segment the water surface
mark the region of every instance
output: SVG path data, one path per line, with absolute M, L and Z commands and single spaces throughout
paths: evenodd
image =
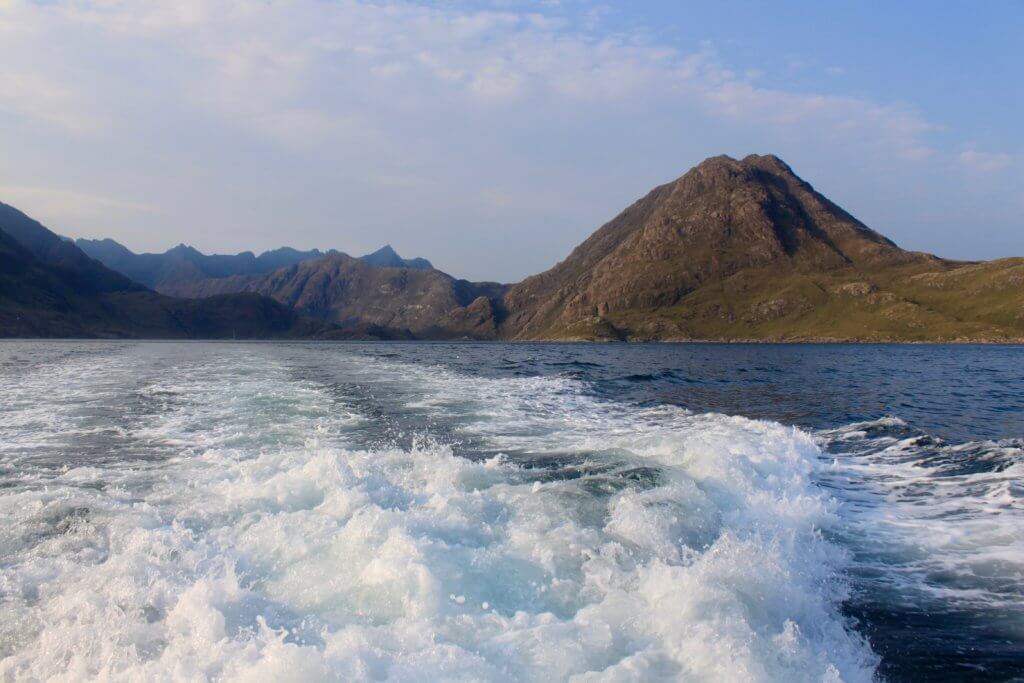
M 0 346 L 0 666 L 4 678 L 179 678 L 339 680 L 896 680 L 1011 680 L 1024 674 L 1024 347 L 865 346 L 6 342 Z

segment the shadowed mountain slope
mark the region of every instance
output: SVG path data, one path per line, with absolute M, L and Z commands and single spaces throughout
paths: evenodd
M 0 337 L 207 338 L 262 338 L 308 336 L 332 333 L 332 327 L 302 318 L 292 310 L 271 299 L 252 294 L 240 294 L 193 300 L 177 299 L 157 294 L 113 271 L 87 256 L 72 243 L 61 238 L 13 207 L 0 204 Z

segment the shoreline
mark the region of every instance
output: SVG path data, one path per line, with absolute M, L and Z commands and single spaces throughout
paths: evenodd
M 384 343 L 389 344 L 555 344 L 560 345 L 589 344 L 638 346 L 646 345 L 832 345 L 869 346 L 873 345 L 928 346 L 1024 346 L 1024 338 L 994 340 L 980 339 L 933 340 L 840 339 L 830 338 L 784 339 L 685 339 L 681 338 L 663 339 L 589 339 L 585 338 L 565 339 L 369 339 L 265 338 L 240 339 L 222 338 L 155 338 L 119 337 L 0 337 L 0 342 L 111 342 L 115 343 L 136 342 L 161 343 L 291 343 L 346 344 Z

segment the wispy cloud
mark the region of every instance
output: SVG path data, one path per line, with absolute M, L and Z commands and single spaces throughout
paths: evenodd
M 635 105 L 637 98 L 667 106 L 700 104 L 714 114 L 776 126 L 818 125 L 835 133 L 862 132 L 905 150 L 923 150 L 922 136 L 934 126 L 907 107 L 881 104 L 854 97 L 840 97 L 755 86 L 750 78 L 733 73 L 717 53 L 705 47 L 689 54 L 630 34 L 607 34 L 568 23 L 566 19 L 520 8 L 478 9 L 399 2 L 371 3 L 351 0 L 250 3 L 219 0 L 152 3 L 140 0 L 72 1 L 41 4 L 11 0 L 0 11 L 0 26 L 21 26 L 1 51 L 9 73 L 23 73 L 34 57 L 27 41 L 44 42 L 72 63 L 91 62 L 100 83 L 93 84 L 107 97 L 173 104 L 184 111 L 197 106 L 282 140 L 352 131 L 354 120 L 379 119 L 380 112 L 414 114 L 409 107 L 508 105 L 527 102 L 571 107 L 573 101 L 598 103 L 606 107 Z M 77 74 L 53 72 L 20 77 L 2 87 L 0 105 L 18 115 L 74 130 L 87 128 L 85 122 L 126 115 L 74 96 Z M 113 53 L 135 62 L 121 70 L 109 61 Z M 46 35 L 70 35 L 76 39 L 57 44 Z
M 510 232 L 545 254 L 568 246 L 651 184 L 669 179 L 708 153 L 772 151 L 817 161 L 819 172 L 845 160 L 848 165 L 891 174 L 893 166 L 946 157 L 959 173 L 1004 168 L 1007 158 L 959 149 L 953 135 L 911 104 L 792 88 L 787 73 L 735 68 L 725 44 L 669 45 L 642 32 L 609 27 L 601 6 L 580 2 L 423 3 L 403 0 L 0 0 L 0 184 L 68 187 L 63 195 L 22 193 L 29 208 L 81 206 L 75 221 L 92 231 L 142 231 L 138 225 L 182 232 L 180 238 L 202 243 L 213 238 L 202 222 L 217 222 L 219 240 L 207 248 L 271 248 L 294 233 L 281 227 L 300 221 L 319 246 L 373 249 L 383 229 L 406 231 L 411 245 L 402 250 L 432 251 L 440 239 L 466 242 L 462 250 L 476 253 L 480 271 L 505 267 L 491 246 L 495 233 Z M 144 197 L 162 207 L 142 220 L 133 202 L 98 202 L 91 189 Z M 516 275 L 545 266 L 551 256 L 515 266 Z
M 958 156 L 960 163 L 969 170 L 975 173 L 980 173 L 985 174 L 998 172 L 1004 170 L 1010 166 L 1013 161 L 1013 156 L 1007 153 L 999 152 L 995 153 L 978 151 L 974 149 L 968 149 L 961 152 Z

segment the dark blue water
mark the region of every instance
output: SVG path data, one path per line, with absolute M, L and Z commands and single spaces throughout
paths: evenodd
M 632 403 L 668 403 L 699 412 L 714 411 L 820 429 L 893 416 L 930 435 L 955 442 L 1022 437 L 1024 433 L 1024 347 L 959 345 L 733 344 L 499 344 L 389 343 L 351 346 L 368 355 L 442 365 L 465 374 L 487 377 L 567 376 L 584 380 L 595 394 L 613 400 Z

